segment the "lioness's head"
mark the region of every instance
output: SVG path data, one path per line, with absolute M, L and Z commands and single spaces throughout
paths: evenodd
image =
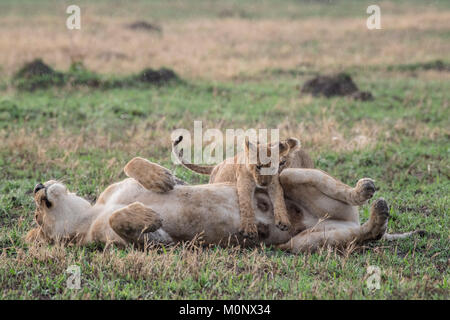
M 35 218 L 36 222 L 40 228 L 45 237 L 51 240 L 70 240 L 78 236 L 77 232 L 77 228 L 82 215 L 90 209 L 91 204 L 87 201 L 73 193 L 70 193 L 66 187 L 61 183 L 52 180 L 43 184 L 41 183 L 37 184 L 34 189 L 34 200 L 36 205 Z
M 289 153 L 297 149 L 300 144 L 299 140 L 292 138 L 276 143 L 268 144 L 261 144 L 259 143 L 255 144 L 249 141 L 248 136 L 245 139 L 244 147 L 247 170 L 251 173 L 256 183 L 259 187 L 267 187 L 272 181 L 273 177 L 278 174 L 281 166 L 283 166 Z

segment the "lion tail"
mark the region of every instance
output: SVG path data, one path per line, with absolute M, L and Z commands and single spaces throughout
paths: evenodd
M 425 236 L 426 234 L 427 233 L 423 230 L 415 230 L 417 231 L 413 231 L 404 233 L 397 233 L 393 234 L 385 233 L 382 237 L 382 239 L 389 241 L 393 241 L 394 240 L 408 238 L 413 236 L 417 234 L 418 235 L 421 237 Z
M 207 175 L 211 175 L 212 172 L 215 167 L 216 166 L 205 166 L 197 165 L 189 163 L 186 163 L 182 157 L 183 157 L 183 149 L 182 149 L 178 151 L 176 150 L 176 146 L 183 140 L 183 136 L 179 136 L 173 143 L 172 146 L 172 150 L 174 154 L 183 166 L 188 169 L 194 172 L 201 174 Z

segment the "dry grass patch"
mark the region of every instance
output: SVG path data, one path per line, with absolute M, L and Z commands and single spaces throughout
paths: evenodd
M 136 32 L 125 27 L 130 18 L 104 17 L 89 11 L 83 16 L 83 29 L 75 32 L 66 29 L 61 17 L 51 16 L 36 16 L 26 20 L 13 16 L 2 16 L 1 21 L 3 26 L 0 30 L 0 63 L 8 75 L 33 58 L 41 58 L 56 68 L 64 70 L 74 61 L 83 61 L 89 69 L 104 73 L 131 73 L 150 66 L 154 68 L 165 66 L 172 68 L 184 78 L 230 79 L 241 74 L 254 74 L 264 70 L 277 68 L 292 69 L 303 65 L 312 66 L 325 71 L 361 64 L 368 66 L 372 65 L 426 61 L 440 58 L 443 52 L 450 51 L 449 42 L 444 39 L 449 30 L 450 13 L 445 11 L 428 11 L 422 13 L 388 14 L 383 15 L 383 30 L 369 31 L 365 25 L 365 14 L 358 18 L 317 18 L 311 17 L 300 20 L 274 19 L 251 20 L 235 18 L 213 19 L 174 20 L 164 21 L 163 33 Z
M 27 169 L 31 166 L 40 167 L 46 167 L 55 166 L 72 170 L 79 165 L 78 161 L 68 161 L 74 155 L 84 154 L 95 151 L 112 152 L 117 151 L 123 154 L 128 154 L 130 158 L 138 154 L 153 158 L 165 159 L 165 163 L 169 161 L 171 150 L 171 133 L 174 128 L 167 128 L 163 119 L 150 123 L 146 122 L 134 125 L 127 129 L 121 130 L 119 136 L 112 137 L 113 132 L 100 129 L 86 130 L 76 133 L 59 128 L 53 130 L 51 135 L 47 135 L 45 127 L 31 132 L 24 127 L 16 132 L 0 131 L 0 148 L 15 159 L 15 167 Z M 322 152 L 349 152 L 365 149 L 371 150 L 377 143 L 391 143 L 398 144 L 406 137 L 418 140 L 425 139 L 432 141 L 450 136 L 449 128 L 431 127 L 425 123 L 412 120 L 399 119 L 393 123 L 379 122 L 367 119 L 357 122 L 350 127 L 338 122 L 332 117 L 324 115 L 307 122 L 293 122 L 288 115 L 277 127 L 280 131 L 280 139 L 288 137 L 297 137 L 302 141 L 302 145 L 316 155 Z M 204 131 L 208 128 L 216 128 L 225 132 L 227 128 L 233 127 L 229 121 L 218 123 L 211 121 L 203 121 Z M 179 127 L 189 128 L 193 124 L 188 118 L 179 123 Z M 254 128 L 268 128 L 267 124 L 260 122 Z M 111 159 L 107 167 L 118 165 L 115 160 Z M 58 156 L 54 157 L 55 151 Z

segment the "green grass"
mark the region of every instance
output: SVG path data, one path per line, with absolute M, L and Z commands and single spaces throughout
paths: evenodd
M 402 75 L 393 78 L 381 71 L 375 78 L 361 72 L 353 75 L 360 87 L 373 91 L 376 100 L 369 102 L 355 102 L 346 98 L 323 98 L 299 99 L 297 86 L 305 79 L 290 75 L 236 83 L 216 83 L 192 82 L 143 89 L 79 90 L 39 90 L 31 93 L 16 91 L 5 92 L 0 102 L 3 147 L 0 151 L 1 178 L 0 195 L 0 247 L 4 248 L 0 260 L 0 276 L 1 298 L 317 298 L 448 299 L 449 223 L 449 135 L 445 129 L 449 127 L 448 94 L 450 82 L 427 81 Z M 383 130 L 373 145 L 351 151 L 336 150 L 312 143 L 307 135 L 300 137 L 315 159 L 316 165 L 351 185 L 364 175 L 376 179 L 379 190 L 376 196 L 383 196 L 391 205 L 390 232 L 425 229 L 428 236 L 392 242 L 380 242 L 347 255 L 334 252 L 292 255 L 266 248 L 250 250 L 211 248 L 155 248 L 143 253 L 129 248 L 103 252 L 97 247 L 83 248 L 46 246 L 29 248 L 21 239 L 32 224 L 33 203 L 30 192 L 35 183 L 55 178 L 64 180 L 70 189 L 92 200 L 109 184 L 124 177 L 120 170 L 131 157 L 141 155 L 175 169 L 176 174 L 192 183 L 204 182 L 205 178 L 194 175 L 171 164 L 169 142 L 166 146 L 160 141 L 177 127 L 192 128 L 194 119 L 202 119 L 210 127 L 222 120 L 222 128 L 275 127 L 280 122 L 313 126 L 323 117 L 333 120 L 344 137 L 350 139 L 354 127 L 363 120 Z M 66 288 L 66 268 L 72 264 L 80 265 L 82 272 L 82 290 L 74 291 Z M 368 265 L 378 265 L 382 272 L 381 289 L 371 293 L 364 284 Z M 81 139 L 77 148 L 61 146 L 70 138 Z M 106 137 L 114 142 L 108 147 L 99 147 L 95 142 Z M 124 147 L 128 142 L 137 140 L 144 148 Z M 368 206 L 361 208 L 362 221 L 368 218 Z M 132 126 L 143 137 L 137 139 L 130 130 Z M 406 126 L 396 127 L 397 121 L 404 121 Z M 20 145 L 5 143 L 10 138 Z M 323 115 L 331 107 L 333 112 Z M 39 154 L 40 147 L 46 154 Z M 159 125 L 157 132 L 151 131 Z
M 396 63 L 370 65 L 360 64 L 341 70 L 338 51 L 335 70 L 323 70 L 318 66 L 303 64 L 291 69 L 275 68 L 249 74 L 243 73 L 229 81 L 184 80 L 160 86 L 136 85 L 136 76 L 105 75 L 78 68 L 62 71 L 64 83 L 55 82 L 51 79 L 36 79 L 17 83 L 13 78 L 0 78 L 0 299 L 374 299 L 449 299 L 450 229 L 449 205 L 450 101 L 449 61 L 444 52 L 435 52 L 431 45 L 429 59 L 406 64 L 400 60 L 411 53 L 393 51 L 398 57 Z M 363 177 L 375 178 L 378 189 L 375 197 L 384 197 L 391 207 L 388 232 L 405 232 L 423 228 L 427 235 L 391 242 L 380 241 L 352 251 L 339 252 L 326 250 L 311 254 L 292 255 L 263 246 L 255 249 L 225 248 L 199 248 L 192 244 L 182 244 L 172 247 L 156 247 L 143 251 L 95 246 L 82 247 L 26 244 L 22 238 L 34 224 L 32 190 L 36 183 L 61 178 L 70 190 L 92 201 L 110 184 L 125 178 L 121 168 L 133 157 L 142 156 L 172 169 L 177 176 L 193 184 L 207 182 L 207 177 L 196 175 L 170 162 L 170 133 L 177 128 L 193 129 L 193 120 L 203 120 L 203 128 L 280 128 L 280 136 L 295 135 L 309 151 L 317 166 L 350 185 Z M 218 24 L 228 18 L 285 20 L 330 17 L 351 17 L 361 20 L 363 27 L 369 1 L 269 1 L 161 0 L 128 2 L 99 0 L 78 2 L 87 21 L 102 18 L 154 21 L 164 26 L 166 21 L 216 19 Z M 305 81 L 319 72 L 347 71 L 361 90 L 371 91 L 375 99 L 366 103 L 345 98 L 314 98 L 300 95 L 300 87 Z M 29 17 L 44 21 L 49 17 L 61 17 L 64 24 L 66 6 L 73 3 L 51 0 L 0 0 L 0 19 Z M 450 1 L 379 1 L 383 15 L 419 15 L 430 9 L 442 11 L 450 9 Z M 449 34 L 446 28 L 390 30 L 398 33 L 399 38 L 421 43 L 426 48 L 430 39 L 447 40 Z M 82 274 L 81 290 L 67 289 L 67 267 L 78 264 Z M 371 291 L 366 287 L 367 266 L 376 265 L 381 269 L 380 290 Z M 269 59 L 281 59 L 277 53 L 284 40 L 269 36 L 266 40 L 276 49 L 266 54 Z M 303 44 L 306 51 L 321 47 L 321 39 L 317 38 Z M 348 30 L 348 41 L 361 38 L 361 30 Z M 368 204 L 360 208 L 361 222 L 368 220 L 369 210 Z M 30 91 L 35 82 L 49 81 L 46 89 Z M 357 41 L 352 42 L 356 54 L 365 48 Z M 1 75 L 17 72 L 0 66 Z M 109 84 L 129 80 L 124 88 Z M 368 142 L 358 146 L 357 137 L 366 138 Z M 103 84 L 94 88 L 88 84 L 93 81 Z M 325 33 L 333 34 L 333 26 L 329 25 Z M 317 54 L 335 55 L 322 49 Z M 236 45 L 232 39 L 224 44 Z M 383 46 L 377 39 L 373 45 Z
M 207 0 L 194 0 L 189 2 L 170 0 L 138 0 L 128 3 L 118 0 L 98 0 L 94 7 L 89 0 L 80 0 L 76 3 L 83 9 L 88 7 L 93 14 L 108 17 L 122 17 L 132 10 L 136 19 L 146 18 L 150 19 L 163 20 L 169 19 L 174 20 L 180 19 L 209 18 L 220 18 L 235 17 L 248 19 L 277 18 L 297 19 L 328 16 L 333 17 L 357 17 L 365 13 L 368 6 L 374 4 L 370 1 L 352 0 L 341 1 L 337 0 L 283 0 L 274 2 L 269 0 L 231 0 L 227 1 Z M 47 0 L 21 0 L 19 5 L 15 0 L 0 0 L 0 15 L 11 15 L 28 17 L 38 15 L 53 15 L 59 12 L 64 13 L 67 6 L 74 4 L 69 1 Z M 382 8 L 388 8 L 383 13 L 394 14 L 409 12 L 419 13 L 428 8 L 450 9 L 449 1 L 437 0 L 425 2 L 418 0 L 395 0 L 396 6 L 389 5 L 391 1 L 383 0 L 376 3 Z

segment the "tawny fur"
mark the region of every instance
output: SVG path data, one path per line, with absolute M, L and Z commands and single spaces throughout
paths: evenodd
M 65 186 L 55 181 L 45 182 L 45 188 L 37 191 L 35 195 L 37 228 L 31 229 L 26 238 L 28 242 L 41 241 L 69 241 L 82 245 L 90 243 L 112 243 L 117 245 L 154 243 L 170 243 L 196 239 L 200 236 L 205 244 L 227 245 L 231 243 L 248 244 L 243 238 L 239 237 L 240 213 L 235 184 L 223 183 L 193 186 L 187 185 L 174 185 L 172 189 L 162 193 L 160 185 L 170 185 L 174 178 L 158 165 L 150 162 L 133 159 L 127 166 L 135 177 L 126 179 L 107 188 L 100 196 L 96 204 L 92 205 L 81 197 L 69 192 Z M 283 231 L 276 227 L 273 215 L 273 205 L 265 189 L 257 189 L 254 197 L 255 217 L 257 222 L 260 241 L 272 245 L 278 245 L 281 249 L 299 252 L 314 250 L 325 245 L 340 246 L 385 238 L 393 238 L 385 234 L 388 218 L 388 206 L 383 199 L 376 200 L 372 206 L 370 220 L 361 226 L 356 204 L 362 204 L 372 196 L 375 189 L 372 180 L 364 179 L 353 188 L 343 184 L 322 171 L 313 169 L 297 169 L 289 168 L 280 173 L 280 181 L 284 190 L 288 212 L 299 233 L 293 237 L 287 231 Z M 154 176 L 149 185 L 154 187 L 154 191 L 143 186 L 148 183 L 149 171 Z M 410 236 L 415 233 L 411 232 L 403 235 L 395 235 L 395 238 Z
M 146 188 L 153 191 L 158 192 L 165 192 L 173 189 L 175 184 L 175 180 L 170 171 L 163 167 L 153 163 L 152 166 L 152 170 L 147 172 L 144 169 L 151 163 L 147 160 L 139 157 L 135 157 L 125 166 L 124 171 L 126 175 L 132 178 L 139 176 L 139 182 Z M 161 175 L 165 177 L 165 179 L 160 179 Z
M 216 166 L 203 166 L 188 164 L 182 159 L 182 149 L 179 153 L 175 151 L 178 144 L 183 140 L 180 136 L 173 144 L 173 149 L 180 162 L 186 167 L 198 173 L 205 174 L 210 174 L 210 183 L 217 183 L 228 182 L 235 183 L 237 192 L 241 216 L 241 224 L 240 231 L 242 235 L 253 240 L 257 238 L 257 227 L 255 221 L 253 202 L 254 191 L 258 187 L 262 187 L 267 188 L 267 192 L 271 200 L 274 207 L 274 214 L 277 227 L 283 230 L 287 230 L 291 227 L 291 232 L 295 232 L 291 225 L 284 201 L 283 189 L 280 184 L 277 172 L 279 168 L 279 164 L 274 164 L 270 163 L 264 164 L 261 161 L 260 156 L 262 152 L 270 157 L 271 153 L 278 152 L 280 163 L 285 163 L 288 155 L 299 148 L 300 142 L 293 137 L 281 142 L 277 145 L 263 144 L 254 145 L 246 138 L 244 145 L 244 151 L 237 154 L 234 158 L 226 159 L 221 163 Z M 272 165 L 276 166 L 276 174 L 264 175 L 260 173 L 260 169 Z M 250 163 L 250 151 L 254 151 L 256 155 L 255 163 Z

